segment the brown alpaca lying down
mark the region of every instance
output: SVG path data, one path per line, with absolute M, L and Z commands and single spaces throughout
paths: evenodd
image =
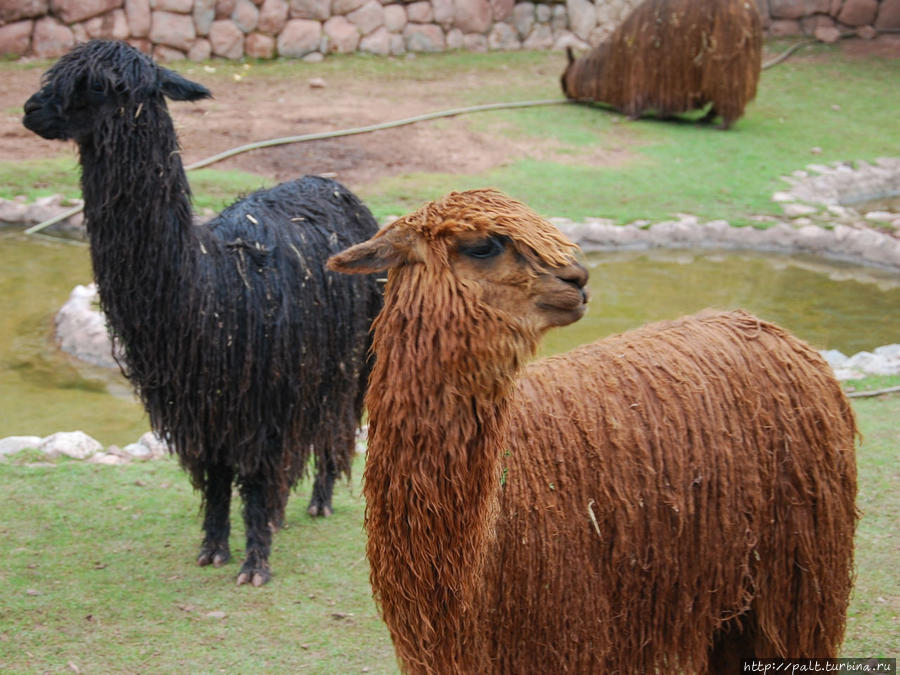
M 761 69 L 762 45 L 762 23 L 754 0 L 647 0 L 631 13 L 606 41 L 576 60 L 570 48 L 568 52 L 569 63 L 561 79 L 563 92 L 570 99 L 605 103 L 633 118 L 651 110 L 663 118 L 711 105 L 705 120 L 710 121 L 719 114 L 722 128 L 727 128 L 743 114 L 746 104 L 754 99 Z
M 741 312 L 704 314 L 651 325 L 524 366 L 545 330 L 575 321 L 584 313 L 586 272 L 572 257 L 574 246 L 528 208 L 491 189 L 449 195 L 386 227 L 371 239 L 331 258 L 329 267 L 349 274 L 389 270 L 384 309 L 374 323 L 376 360 L 367 397 L 371 428 L 364 485 L 371 583 L 404 670 L 419 673 L 577 673 L 738 672 L 739 657 L 835 656 L 842 639 L 851 584 L 856 484 L 853 413 L 829 368 L 815 351 L 780 328 Z

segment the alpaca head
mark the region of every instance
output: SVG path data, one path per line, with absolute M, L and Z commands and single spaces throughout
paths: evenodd
M 562 91 L 565 97 L 569 97 L 569 87 L 567 83 L 568 77 L 573 68 L 573 66 L 576 60 L 573 50 L 570 46 L 566 46 L 567 64 L 565 69 L 560 78 Z
M 387 226 L 371 239 L 330 258 L 329 268 L 346 273 L 368 273 L 389 270 L 384 316 L 389 310 L 406 316 L 406 324 L 437 332 L 434 340 L 459 345 L 471 355 L 483 352 L 487 358 L 498 351 L 497 341 L 504 341 L 509 349 L 500 350 L 519 358 L 532 354 L 546 329 L 571 323 L 582 317 L 586 308 L 587 271 L 573 260 L 576 247 L 553 226 L 524 205 L 490 188 L 450 194 Z
M 41 89 L 29 98 L 24 107 L 25 113 L 23 124 L 30 130 L 47 139 L 84 141 L 97 129 L 108 130 L 109 121 L 115 118 L 133 123 L 141 114 L 160 107 L 165 110 L 164 96 L 177 100 L 195 100 L 211 96 L 206 88 L 154 63 L 150 58 L 124 42 L 95 40 L 79 45 L 64 56 L 44 74 Z

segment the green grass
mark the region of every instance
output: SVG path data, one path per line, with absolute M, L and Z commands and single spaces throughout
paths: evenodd
M 101 467 L 69 460 L 33 463 L 38 457 L 28 452 L 0 464 L 0 505 L 2 509 L 0 575 L 4 598 L 0 611 L 0 672 L 115 672 L 196 673 L 306 672 L 315 673 L 387 672 L 394 669 L 393 651 L 370 595 L 362 529 L 362 505 L 357 482 L 336 487 L 334 516 L 327 520 L 312 520 L 303 513 L 310 486 L 304 485 L 289 506 L 288 527 L 276 536 L 272 557 L 275 574 L 271 583 L 260 589 L 234 586 L 237 562 L 219 569 L 198 567 L 193 563 L 200 540 L 199 501 L 173 459 L 115 467 Z M 243 530 L 237 504 L 234 508 L 233 554 L 238 561 L 243 555 Z
M 205 168 L 190 172 L 189 177 L 192 189 L 194 193 L 193 197 L 194 207 L 197 212 L 217 212 L 233 202 L 239 197 L 258 189 L 272 185 L 273 181 L 252 173 L 236 170 L 225 171 Z
M 272 555 L 275 577 L 264 588 L 234 587 L 237 562 L 218 569 L 197 567 L 193 562 L 200 539 L 199 499 L 172 458 L 111 468 L 63 459 L 45 461 L 37 452 L 27 451 L 0 461 L 0 538 L 0 582 L 5 600 L 0 605 L 0 671 L 5 673 L 62 672 L 249 672 L 372 673 L 397 672 L 390 641 L 371 600 L 362 526 L 363 506 L 359 486 L 363 458 L 357 458 L 352 484 L 336 488 L 334 517 L 314 521 L 303 513 L 310 486 L 304 483 L 288 506 L 288 527 L 276 536 Z M 900 566 L 896 565 L 900 468 L 895 458 L 900 441 L 900 396 L 853 402 L 864 437 L 859 453 L 859 506 L 863 513 L 857 536 L 857 575 L 843 655 L 895 657 L 900 613 Z M 242 555 L 243 532 L 236 503 L 233 508 L 232 552 L 238 561 Z
M 78 163 L 73 156 L 55 158 L 16 162 L 0 162 L 0 198 L 11 199 L 21 196 L 27 197 L 28 201 L 60 193 L 67 199 L 80 198 L 79 173 Z
M 900 478 L 900 465 L 897 460 L 900 443 L 900 394 L 876 399 L 856 399 L 854 405 L 864 439 L 858 452 L 858 504 L 862 517 L 857 534 L 856 555 L 857 577 L 850 609 L 844 652 L 848 656 L 897 657 L 898 637 L 900 633 L 900 566 L 897 562 L 897 542 L 900 535 L 900 492 L 896 489 Z
M 11 199 L 24 194 L 29 200 L 61 193 L 66 199 L 80 198 L 78 162 L 72 157 L 55 158 L 20 162 L 0 162 L 0 198 Z M 194 195 L 194 208 L 199 212 L 210 209 L 217 212 L 235 200 L 238 196 L 271 184 L 268 179 L 251 173 L 234 170 L 227 171 L 207 169 L 200 169 L 191 173 L 190 179 Z
M 862 392 L 880 390 L 900 386 L 900 376 L 895 375 L 893 376 L 869 376 L 863 379 L 853 380 L 848 380 L 843 383 L 846 390 Z
M 470 123 L 481 131 L 498 125 L 504 134 L 554 137 L 571 154 L 567 161 L 523 159 L 482 175 L 418 174 L 390 178 L 363 190 L 376 211 L 393 209 L 396 214 L 449 190 L 492 184 L 525 201 L 544 214 L 582 218 L 591 216 L 611 218 L 621 223 L 642 219 L 662 220 L 683 212 L 709 219 L 725 219 L 736 224 L 748 224 L 752 215 L 781 216 L 780 208 L 770 200 L 774 192 L 788 187 L 780 178 L 811 163 L 866 160 L 900 154 L 900 123 L 895 112 L 900 108 L 900 59 L 844 60 L 834 48 L 818 48 L 809 56 L 796 57 L 762 74 L 757 97 L 731 131 L 722 133 L 708 126 L 646 119 L 634 123 L 600 108 L 564 106 L 480 114 Z M 629 149 L 633 157 L 611 166 L 594 165 L 586 159 L 591 149 Z M 557 95 L 550 86 L 534 94 L 544 97 Z

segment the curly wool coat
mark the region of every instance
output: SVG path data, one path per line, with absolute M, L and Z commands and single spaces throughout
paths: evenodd
M 416 673 L 576 673 L 736 672 L 740 657 L 835 656 L 842 639 L 852 579 L 856 484 L 854 415 L 838 383 L 819 353 L 780 328 L 742 312 L 709 313 L 651 325 L 523 366 L 539 342 L 526 321 L 488 303 L 490 277 L 474 282 L 455 270 L 460 240 L 501 235 L 513 259 L 556 271 L 571 260 L 571 245 L 526 206 L 487 190 L 452 194 L 387 227 L 374 238 L 331 259 L 330 266 L 348 272 L 389 268 L 384 308 L 375 322 L 375 363 L 367 396 L 370 424 L 364 487 L 371 584 L 404 670 Z M 514 272 L 503 266 L 495 272 L 503 289 Z
M 238 580 L 264 583 L 269 577 L 268 558 L 272 527 L 282 520 L 289 491 L 314 456 L 317 467 L 311 513 L 329 514 L 334 477 L 349 473 L 369 369 L 370 324 L 381 305 L 381 293 L 373 276 L 351 279 L 324 269 L 328 256 L 377 232 L 378 226 L 368 209 L 345 187 L 327 178 L 310 176 L 248 195 L 205 225 L 194 225 L 188 184 L 165 99 L 195 100 L 209 96 L 208 90 L 162 67 L 126 43 L 94 41 L 76 47 L 45 74 L 42 88 L 26 102 L 24 125 L 46 138 L 75 139 L 80 153 L 85 215 L 94 272 L 103 312 L 124 350 L 123 369 L 146 407 L 153 429 L 166 440 L 203 495 L 206 510 L 200 564 L 221 564 L 228 560 L 229 506 L 233 481 L 241 491 L 247 535 L 247 559 Z
M 746 106 L 755 96 L 761 69 L 762 47 L 762 21 L 754 1 L 738 0 L 647 0 L 632 12 L 607 40 L 576 60 L 568 49 L 569 63 L 561 79 L 563 92 L 569 99 L 605 103 L 635 119 L 649 110 L 663 118 L 711 105 L 706 119 L 721 116 L 723 129 L 742 116 Z

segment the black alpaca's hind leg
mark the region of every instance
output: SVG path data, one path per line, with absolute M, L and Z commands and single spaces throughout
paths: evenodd
M 327 517 L 333 514 L 332 503 L 333 486 L 336 476 L 336 468 L 334 460 L 329 453 L 324 453 L 329 456 L 317 462 L 317 469 L 311 500 L 307 510 L 309 515 Z
M 229 517 L 233 474 L 233 470 L 229 467 L 216 465 L 207 470 L 206 483 L 204 492 L 205 514 L 203 527 L 205 535 L 197 561 L 199 565 L 204 566 L 212 564 L 217 568 L 230 560 L 229 540 L 230 528 L 230 521 Z
M 270 505 L 271 500 L 266 497 L 276 493 L 278 487 L 268 484 L 256 475 L 251 479 L 241 481 L 240 490 L 244 505 L 243 511 L 246 533 L 246 556 L 237 579 L 237 585 L 250 583 L 258 587 L 268 582 L 271 577 L 271 569 L 268 559 L 271 548 L 273 526 L 279 515 L 277 505 Z

